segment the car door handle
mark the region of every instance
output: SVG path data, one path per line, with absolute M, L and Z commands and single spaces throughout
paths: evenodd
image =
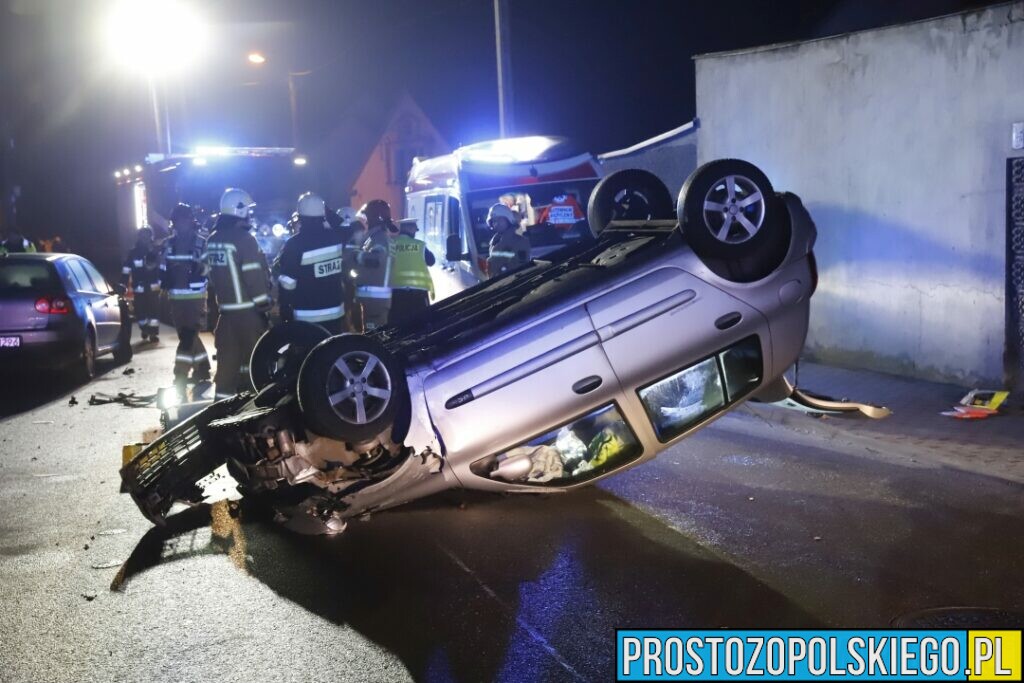
M 598 388 L 603 383 L 603 379 L 599 376 L 593 375 L 579 380 L 572 385 L 572 390 L 576 393 L 582 395 L 590 392 Z

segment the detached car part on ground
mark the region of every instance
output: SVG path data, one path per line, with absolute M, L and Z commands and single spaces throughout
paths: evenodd
M 644 461 L 749 398 L 780 401 L 793 391 L 783 375 L 802 351 L 816 274 L 812 250 L 817 230 L 796 195 L 775 192 L 766 176 L 747 161 L 717 160 L 696 170 L 681 189 L 675 208 L 669 190 L 649 172 L 630 170 L 609 175 L 596 187 L 587 213 L 597 240 L 470 289 L 432 306 L 419 321 L 370 334 L 329 336 L 315 325 L 291 323 L 269 330 L 254 350 L 250 370 L 257 390 L 212 404 L 170 429 L 121 469 L 125 487 L 148 518 L 160 524 L 174 502 L 201 502 L 200 480 L 225 463 L 243 494 L 265 499 L 292 529 L 316 533 L 341 531 L 349 518 L 457 487 L 503 492 L 557 492 L 584 485 Z

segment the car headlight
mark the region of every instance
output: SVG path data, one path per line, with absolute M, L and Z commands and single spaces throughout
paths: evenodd
M 161 410 L 166 411 L 181 405 L 181 397 L 176 387 L 164 387 L 157 390 L 156 406 Z

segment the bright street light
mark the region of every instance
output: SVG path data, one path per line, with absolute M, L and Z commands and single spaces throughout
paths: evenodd
M 247 58 L 249 62 L 255 65 L 259 65 L 263 64 L 267 61 L 265 56 L 258 52 L 252 52 L 248 54 Z
M 181 0 L 117 0 L 104 23 L 103 40 L 109 55 L 116 63 L 149 78 L 168 76 L 182 71 L 202 57 L 208 43 L 208 26 L 192 5 Z
M 306 157 L 298 156 L 293 159 L 293 164 L 296 166 L 304 166 L 308 163 Z
M 136 164 L 134 167 L 134 171 L 137 173 L 140 173 L 143 169 L 141 165 Z

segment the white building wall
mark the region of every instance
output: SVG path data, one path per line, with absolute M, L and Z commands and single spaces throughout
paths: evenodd
M 1024 1 L 979 11 L 804 43 L 696 58 L 698 116 L 701 121 L 699 162 L 721 157 L 743 157 L 762 167 L 777 188 L 799 193 L 818 225 L 819 289 L 813 300 L 808 349 L 811 355 L 830 361 L 924 377 L 957 380 L 968 383 L 998 381 L 1002 373 L 1005 315 L 1006 158 L 1023 154 L 1011 149 L 1011 123 L 1024 120 Z

